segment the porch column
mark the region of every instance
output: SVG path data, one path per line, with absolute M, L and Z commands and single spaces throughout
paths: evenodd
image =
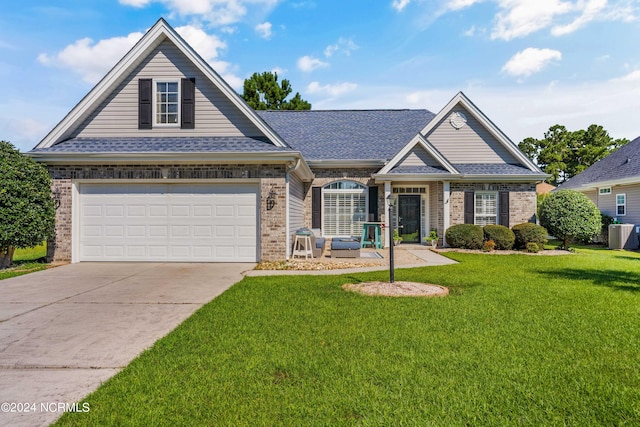
M 443 204 L 444 202 L 443 211 L 443 246 L 447 247 L 446 236 L 446 231 L 450 225 L 450 182 L 444 180 L 443 185 Z
M 388 198 L 391 194 L 391 182 L 384 182 L 384 212 L 385 216 L 384 247 L 388 248 L 392 237 L 389 232 L 390 228 L 390 209 L 389 205 Z

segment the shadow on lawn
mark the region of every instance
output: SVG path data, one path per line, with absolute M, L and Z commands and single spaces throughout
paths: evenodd
M 627 271 L 612 270 L 578 269 L 563 269 L 559 270 L 554 270 L 541 273 L 554 278 L 562 278 L 572 280 L 589 281 L 598 286 L 605 286 L 614 289 L 635 292 L 640 292 L 640 273 Z

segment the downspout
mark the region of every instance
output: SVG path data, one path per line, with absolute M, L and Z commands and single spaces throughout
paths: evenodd
M 285 238 L 286 246 L 286 260 L 288 261 L 290 258 L 291 245 L 290 226 L 290 173 L 298 169 L 302 160 L 299 157 L 294 165 L 292 162 L 287 162 L 285 172 L 285 217 L 286 215 L 285 222 L 286 234 Z
M 448 245 L 446 241 L 446 231 L 450 225 L 450 181 L 443 181 L 443 200 L 444 204 L 443 209 L 443 235 L 442 233 L 443 239 L 443 246 L 447 247 Z
M 390 228 L 391 222 L 389 202 L 388 201 L 391 194 L 391 182 L 387 181 L 384 184 L 384 210 L 385 218 L 384 239 L 385 243 L 383 247 L 388 248 L 390 243 L 393 244 L 391 241 L 392 237 L 390 234 Z

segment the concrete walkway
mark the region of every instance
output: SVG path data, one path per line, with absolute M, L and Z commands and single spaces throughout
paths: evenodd
M 457 262 L 434 252 L 425 247 L 427 246 L 402 244 L 404 245 L 396 247 L 396 251 L 406 251 L 415 257 L 420 261 L 413 263 L 395 263 L 395 269 L 412 268 L 457 264 Z M 344 269 L 306 270 L 253 270 L 249 271 L 244 275 L 249 276 L 293 275 L 336 275 L 354 273 L 389 270 L 388 260 L 385 265 L 370 267 L 359 267 Z
M 242 279 L 244 272 L 253 268 L 256 264 L 186 264 L 114 263 L 79 263 L 60 267 L 0 281 L 0 405 L 0 425 L 23 426 L 48 425 L 62 415 L 64 405 L 78 402 L 102 383 L 126 366 L 139 354 L 172 330 L 202 306 Z M 25 408 L 25 403 L 34 405 Z

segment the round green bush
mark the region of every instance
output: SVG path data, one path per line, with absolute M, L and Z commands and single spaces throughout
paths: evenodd
M 485 241 L 493 240 L 495 243 L 495 249 L 502 250 L 509 250 L 513 247 L 515 240 L 515 236 L 512 230 L 502 225 L 486 225 L 483 229 Z
M 449 227 L 446 231 L 445 235 L 448 245 L 455 248 L 472 249 L 481 249 L 483 245 L 483 232 L 482 227 L 471 224 L 459 224 Z
M 547 242 L 548 231 L 543 227 L 533 223 L 523 223 L 512 226 L 512 230 L 515 236 L 515 248 L 520 249 L 526 249 L 528 243 L 535 243 L 541 249 Z
M 559 190 L 551 194 L 541 205 L 539 210 L 540 222 L 549 232 L 552 235 L 563 240 L 564 249 L 567 249 L 569 240 L 573 238 L 582 241 L 589 241 L 600 232 L 602 225 L 600 212 L 595 204 L 585 195 L 579 192 L 572 190 Z
M 540 247 L 537 243 L 531 242 L 530 242 L 526 244 L 526 251 L 532 253 L 537 253 L 539 252 L 541 248 Z

